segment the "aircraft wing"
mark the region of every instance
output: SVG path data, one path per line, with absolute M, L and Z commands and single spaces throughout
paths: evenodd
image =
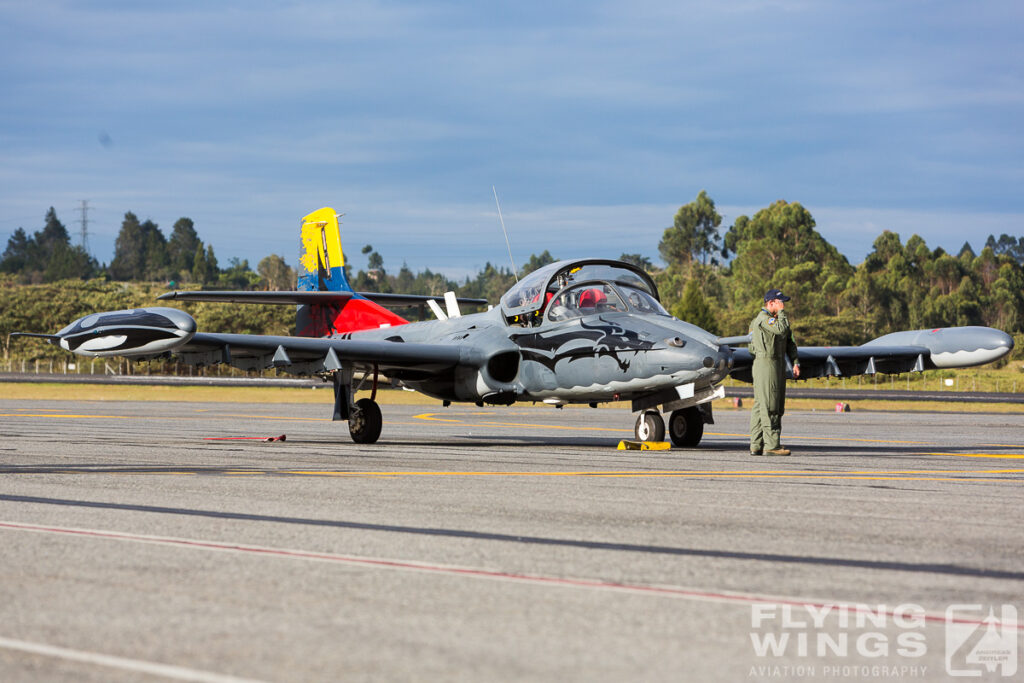
M 398 341 L 369 341 L 260 335 L 197 333 L 186 343 L 173 351 L 183 362 L 193 365 L 208 365 L 224 363 L 247 370 L 277 367 L 292 374 L 311 374 L 341 369 L 343 363 L 361 369 L 370 370 L 375 367 L 389 377 L 411 379 L 424 378 L 444 372 L 460 364 L 478 364 L 484 361 L 472 347 L 455 345 L 409 343 Z
M 351 333 L 329 337 L 314 337 L 208 333 L 197 332 L 195 319 L 179 309 L 152 307 L 91 314 L 78 319 L 55 334 L 12 333 L 16 336 L 42 337 L 68 351 L 88 357 L 123 357 L 142 360 L 174 355 L 186 364 L 197 366 L 226 364 L 246 370 L 259 370 L 274 367 L 291 374 L 312 375 L 344 370 L 379 371 L 394 379 L 421 380 L 453 375 L 456 368 L 480 368 L 496 362 L 499 366 L 509 362 L 508 354 L 515 351 L 499 344 L 473 344 L 464 342 L 467 335 L 448 335 L 443 341 L 423 343 L 405 341 L 397 332 L 384 331 L 373 339 L 353 339 Z
M 798 355 L 801 372 L 800 379 L 830 376 L 847 376 L 880 373 L 900 373 L 935 368 L 929 361 L 930 349 L 919 346 L 846 346 L 842 347 L 798 347 Z M 752 382 L 751 372 L 753 355 L 747 349 L 733 349 L 734 366 L 731 375 L 742 381 Z M 790 378 L 792 368 L 787 368 Z
M 827 347 L 816 346 L 798 347 L 798 356 L 801 368 L 800 379 L 828 376 L 847 376 L 880 373 L 918 372 L 929 369 L 967 367 L 985 364 L 1003 357 L 1013 346 L 1013 338 L 1004 332 L 988 327 L 969 326 L 898 332 L 888 334 L 859 346 L 845 346 Z M 752 381 L 751 370 L 753 357 L 747 349 L 733 348 L 734 365 L 730 375 L 742 381 Z

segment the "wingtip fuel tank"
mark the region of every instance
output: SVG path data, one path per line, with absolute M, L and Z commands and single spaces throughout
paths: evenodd
M 177 309 L 157 307 L 151 307 L 90 314 L 75 321 L 55 334 L 61 347 L 78 355 L 90 357 L 125 356 L 154 356 L 174 350 L 190 341 L 196 332 L 196 322 L 189 314 Z
M 863 346 L 880 345 L 906 345 L 921 346 L 930 350 L 930 362 L 937 368 L 953 368 L 978 366 L 998 360 L 1010 353 L 1014 346 L 1013 337 L 1000 329 L 978 326 L 963 326 L 965 327 L 939 328 L 890 333 L 869 342 Z

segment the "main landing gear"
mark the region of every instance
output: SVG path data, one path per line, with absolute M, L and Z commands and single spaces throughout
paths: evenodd
M 349 429 L 352 440 L 356 443 L 365 444 L 371 444 L 376 442 L 381 434 L 383 421 L 381 410 L 375 400 L 368 398 L 362 398 L 357 401 L 350 411 L 349 421 Z
M 700 410 L 696 405 L 676 410 L 671 413 L 668 424 L 668 436 L 675 447 L 696 447 L 702 439 L 704 428 L 704 420 Z M 634 432 L 637 440 L 642 441 L 664 441 L 666 434 L 666 424 L 660 413 L 652 409 L 641 413 L 636 420 Z
M 680 447 L 696 447 L 702 439 L 704 428 L 704 420 L 700 410 L 697 406 L 686 407 L 672 412 L 669 419 L 668 430 L 673 445 Z
M 353 391 L 351 369 L 343 369 L 334 372 L 333 377 L 335 396 L 334 420 L 347 420 L 352 441 L 359 444 L 371 444 L 376 442 L 381 434 L 383 422 L 381 410 L 375 399 L 376 395 L 378 374 L 375 365 L 372 380 L 371 398 L 363 398 L 353 403 L 352 398 L 367 380 L 365 376 Z

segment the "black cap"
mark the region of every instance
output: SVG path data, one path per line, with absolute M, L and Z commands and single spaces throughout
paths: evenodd
M 764 296 L 764 301 L 767 302 L 777 299 L 784 302 L 790 300 L 790 297 L 784 295 L 781 290 L 777 289 L 770 289 Z

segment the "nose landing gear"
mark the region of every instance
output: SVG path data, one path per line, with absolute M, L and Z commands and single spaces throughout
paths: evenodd
M 639 415 L 635 424 L 634 433 L 637 440 L 642 441 L 664 441 L 665 435 L 665 423 L 660 413 L 656 411 L 644 411 Z
M 672 412 L 669 418 L 667 432 L 672 444 L 677 447 L 696 447 L 702 439 L 705 421 L 701 412 L 697 406 L 691 406 L 686 408 L 678 409 Z M 653 409 L 641 413 L 637 418 L 634 429 L 635 438 L 639 441 L 664 441 L 666 436 L 666 424 L 661 414 Z

